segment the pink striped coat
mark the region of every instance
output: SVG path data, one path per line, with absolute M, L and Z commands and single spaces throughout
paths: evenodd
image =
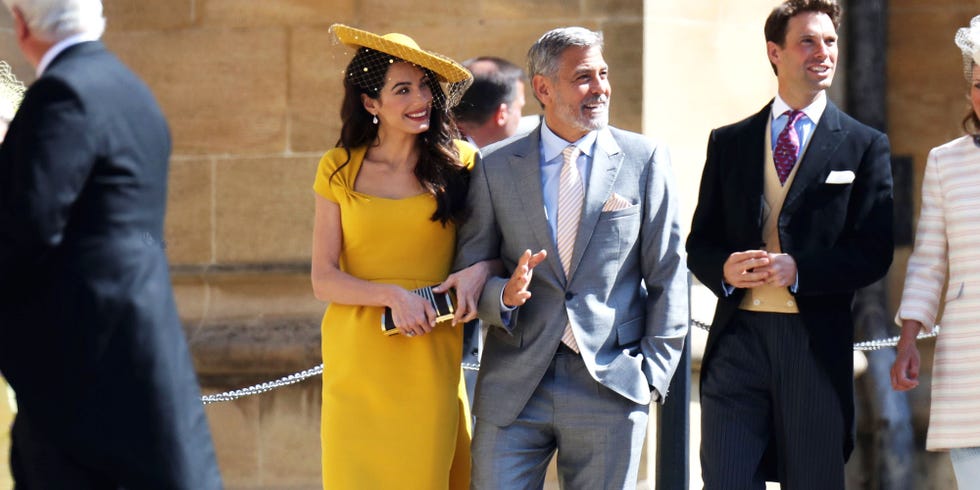
M 980 447 L 980 150 L 967 135 L 932 149 L 928 158 L 922 189 L 922 203 L 913 253 L 909 261 L 898 318 L 918 320 L 929 328 L 935 324 L 942 289 L 948 278 L 941 332 L 937 339 L 932 385 L 932 401 L 926 449 L 937 450 L 964 447 Z

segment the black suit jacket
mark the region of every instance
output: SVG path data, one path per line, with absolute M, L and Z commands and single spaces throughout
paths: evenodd
M 175 306 L 162 239 L 171 141 L 167 124 L 148 87 L 97 41 L 72 46 L 56 57 L 40 78 L 30 87 L 0 149 L 0 368 L 18 395 L 19 415 L 47 440 L 79 462 L 111 476 L 127 488 L 209 489 L 222 487 L 193 366 Z
M 848 427 L 853 427 L 854 415 L 853 382 L 853 324 L 850 308 L 855 291 L 885 276 L 893 256 L 892 209 L 892 186 L 889 143 L 885 135 L 852 119 L 828 101 L 791 185 L 777 223 L 782 250 L 796 260 L 799 281 L 796 302 L 810 335 L 814 352 L 830 376 L 840 398 L 840 407 Z M 711 132 L 699 198 L 687 244 L 689 269 L 719 297 L 701 369 L 710 367 L 714 342 L 724 332 L 745 293 L 740 288 L 727 298 L 723 289 L 723 263 L 732 252 L 758 249 L 762 238 L 765 133 L 771 110 L 771 103 L 754 116 Z M 851 184 L 826 184 L 830 171 L 852 171 L 855 177 Z M 853 447 L 853 428 L 845 437 L 845 460 Z

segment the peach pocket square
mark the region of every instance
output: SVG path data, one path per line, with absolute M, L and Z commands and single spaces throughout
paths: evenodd
M 836 171 L 838 170 L 832 170 L 827 177 L 825 183 L 830 184 L 849 184 L 853 182 L 855 178 L 855 173 L 850 170 Z
M 616 211 L 628 208 L 634 205 L 630 201 L 615 193 L 613 193 L 607 201 L 603 204 L 602 212 L 607 212 Z

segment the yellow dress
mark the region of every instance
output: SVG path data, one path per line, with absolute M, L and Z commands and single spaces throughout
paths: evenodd
M 405 489 L 412 490 L 465 489 L 469 487 L 470 455 L 470 419 L 461 372 L 462 328 L 440 323 L 431 333 L 420 337 L 386 336 L 381 331 L 382 307 L 328 305 L 321 327 L 324 370 L 321 427 L 323 488 L 331 490 Z M 410 289 L 441 283 L 450 272 L 455 244 L 456 227 L 429 219 L 436 208 L 435 200 L 427 194 L 401 199 L 387 199 L 358 193 L 353 189 L 366 149 L 353 149 L 349 163 L 331 178 L 331 174 L 346 160 L 346 151 L 338 148 L 328 151 L 320 161 L 314 187 L 316 193 L 340 206 L 343 237 L 340 268 L 353 276 L 370 281 L 394 284 Z M 475 149 L 466 143 L 458 142 L 462 160 L 472 167 Z

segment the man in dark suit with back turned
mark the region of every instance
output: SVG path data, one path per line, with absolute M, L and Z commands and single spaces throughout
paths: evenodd
M 30 87 L 0 149 L 0 369 L 17 393 L 19 409 L 12 431 L 12 471 L 19 489 L 219 489 L 221 481 L 194 371 L 174 303 L 162 237 L 171 140 L 166 122 L 149 89 L 98 41 L 104 27 L 100 0 L 3 0 L 12 13 L 16 38 L 22 53 L 37 70 L 38 78 Z
M 832 82 L 838 54 L 837 38 L 840 10 L 836 0 L 789 0 L 774 9 L 766 23 L 767 53 L 778 79 L 778 95 L 755 116 L 711 132 L 698 202 L 687 244 L 689 269 L 719 297 L 701 370 L 702 426 L 701 464 L 705 489 L 763 489 L 764 480 L 777 480 L 790 489 L 844 489 L 844 464 L 853 446 L 854 407 L 851 304 L 855 291 L 884 276 L 892 259 L 892 187 L 887 136 L 848 117 L 827 100 L 825 92 Z

